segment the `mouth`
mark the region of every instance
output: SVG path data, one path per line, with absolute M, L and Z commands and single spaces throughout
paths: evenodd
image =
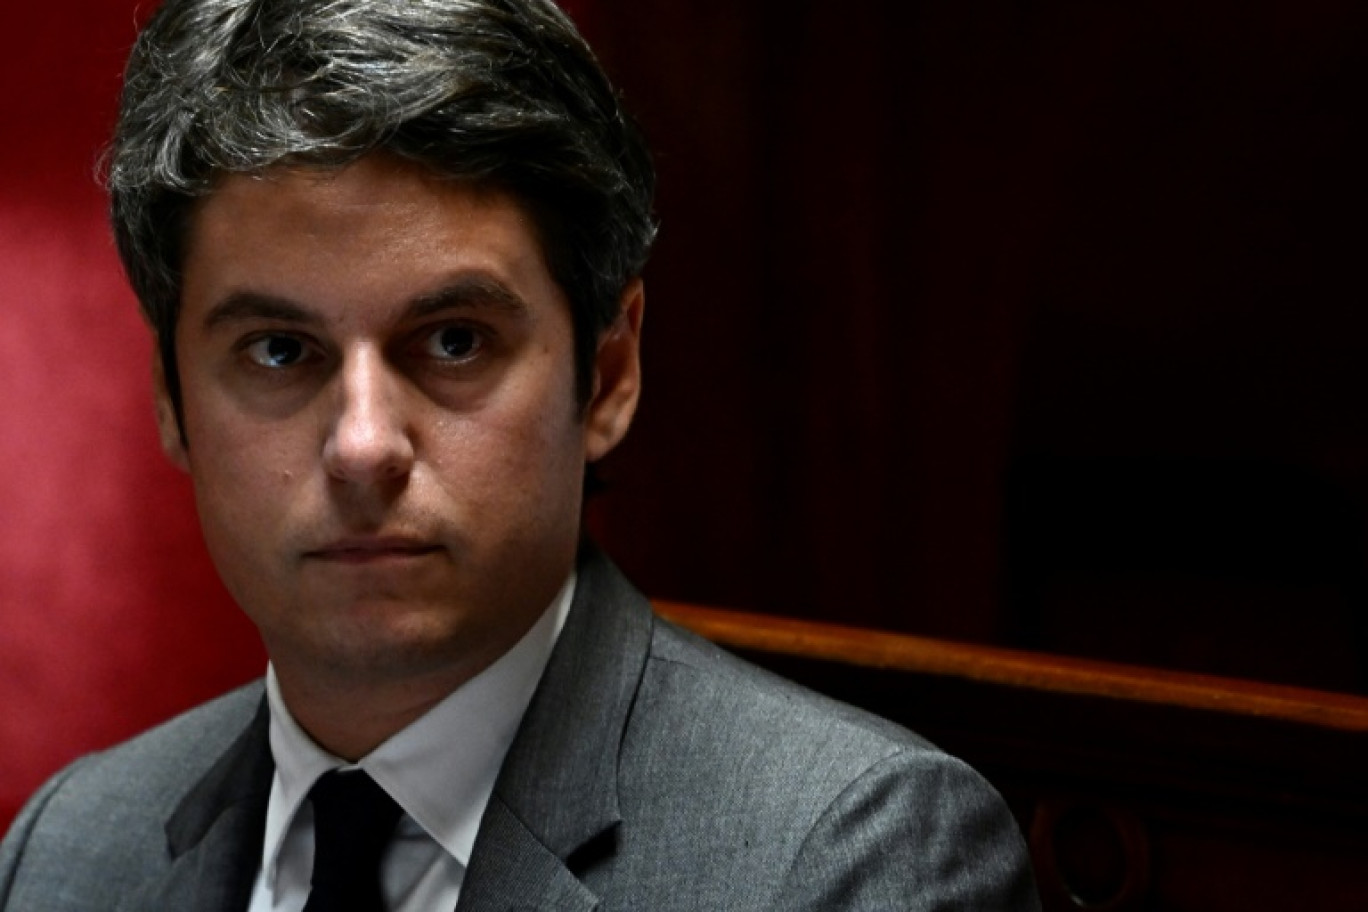
M 430 541 L 405 537 L 364 536 L 340 539 L 304 553 L 305 559 L 344 564 L 363 564 L 413 560 L 441 551 L 441 546 Z

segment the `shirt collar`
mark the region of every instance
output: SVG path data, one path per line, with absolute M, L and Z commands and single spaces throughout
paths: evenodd
M 549 607 L 522 639 L 491 665 L 354 765 L 367 771 L 423 830 L 464 866 L 468 864 L 479 823 L 503 761 L 567 617 L 577 580 L 573 572 Z M 267 665 L 266 690 L 270 718 L 269 739 L 275 767 L 264 836 L 263 869 L 269 881 L 274 881 L 281 848 L 310 789 L 320 776 L 331 769 L 353 767 L 316 744 L 293 718 L 284 702 L 273 666 Z

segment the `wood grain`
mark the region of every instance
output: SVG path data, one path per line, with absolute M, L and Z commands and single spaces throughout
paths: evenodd
M 655 600 L 657 613 L 725 647 L 843 662 L 865 667 L 905 671 L 1057 693 L 1091 696 L 1265 718 L 1354 732 L 1368 732 L 1368 698 L 1301 688 L 945 641 L 936 639 Z

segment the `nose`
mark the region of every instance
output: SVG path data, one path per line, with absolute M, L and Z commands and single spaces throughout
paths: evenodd
M 336 407 L 324 446 L 323 459 L 328 474 L 337 480 L 355 484 L 373 484 L 406 477 L 413 466 L 414 452 L 408 419 L 405 413 L 403 382 L 386 363 L 382 352 L 367 347 L 346 353 L 335 379 Z

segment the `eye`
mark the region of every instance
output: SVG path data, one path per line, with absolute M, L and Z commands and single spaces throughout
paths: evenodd
M 255 363 L 264 367 L 277 369 L 293 366 L 302 360 L 306 353 L 305 343 L 301 339 L 286 335 L 269 335 L 257 339 L 246 346 L 245 351 L 248 357 Z
M 470 359 L 482 349 L 483 339 L 477 330 L 468 326 L 454 325 L 440 328 L 429 335 L 425 343 L 426 354 L 439 360 L 448 361 L 464 361 Z

